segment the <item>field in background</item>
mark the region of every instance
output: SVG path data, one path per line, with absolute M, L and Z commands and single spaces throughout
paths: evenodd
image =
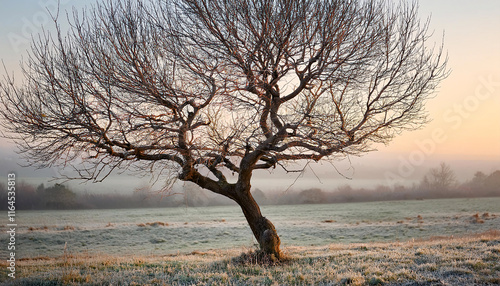
M 103 253 L 113 255 L 138 255 L 142 256 L 186 253 L 216 249 L 251 247 L 256 243 L 249 227 L 240 209 L 235 206 L 219 206 L 215 207 L 103 210 L 49 211 L 19 211 L 16 215 L 18 225 L 16 231 L 16 258 L 57 257 L 63 254 L 64 249 L 73 253 Z M 441 235 L 446 236 L 458 236 L 500 229 L 500 197 L 493 198 L 459 199 L 332 204 L 262 206 L 263 214 L 273 222 L 277 229 L 284 247 L 301 246 L 321 246 L 333 243 L 359 243 L 404 241 Z M 9 241 L 6 225 L 0 227 L 0 241 Z M 7 248 L 0 248 L 0 257 L 8 257 Z

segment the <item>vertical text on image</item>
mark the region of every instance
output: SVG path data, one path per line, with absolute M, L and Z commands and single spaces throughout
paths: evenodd
M 16 177 L 15 173 L 9 173 L 7 177 L 8 193 L 7 192 L 8 216 L 7 233 L 9 234 L 9 238 L 7 248 L 9 252 L 9 257 L 7 260 L 8 277 L 15 278 L 16 268 L 16 229 L 17 225 L 16 220 L 16 204 L 15 206 L 16 198 Z

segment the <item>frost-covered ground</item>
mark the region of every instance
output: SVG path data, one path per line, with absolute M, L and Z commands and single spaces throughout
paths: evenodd
M 282 239 L 282 247 L 292 259 L 283 265 L 268 267 L 251 263 L 243 265 L 233 262 L 235 257 L 254 248 L 255 242 L 240 210 L 236 207 L 63 211 L 36 211 L 18 212 L 16 235 L 17 280 L 7 280 L 6 259 L 0 260 L 0 282 L 18 285 L 62 285 L 66 284 L 111 285 L 199 285 L 253 284 L 276 285 L 317 284 L 335 285 L 340 284 L 363 285 L 391 284 L 402 285 L 500 285 L 500 198 L 467 199 L 286 206 L 265 206 L 262 212 L 274 222 Z M 3 224 L 0 235 L 1 241 L 8 241 L 7 227 Z M 0 251 L 1 257 L 9 257 L 4 246 Z
M 22 258 L 45 257 L 57 257 L 63 254 L 64 250 L 74 253 L 89 253 L 111 255 L 160 255 L 242 247 L 251 247 L 256 243 L 239 207 L 221 207 L 145 209 L 59 211 L 32 211 L 18 212 L 16 218 L 18 225 L 16 232 L 16 257 Z M 320 205 L 270 206 L 262 207 L 263 213 L 274 223 L 282 240 L 282 246 L 320 246 L 335 243 L 385 242 L 406 241 L 416 238 L 426 238 L 439 235 L 454 236 L 500 229 L 500 198 L 381 202 Z M 4 224 L 0 230 L 0 241 L 8 241 L 6 227 Z M 7 257 L 7 248 L 0 248 L 0 257 Z
M 247 260 L 243 263 L 241 257 L 235 259 L 245 249 L 217 250 L 187 254 L 156 256 L 115 256 L 79 254 L 74 255 L 67 253 L 57 258 L 24 259 L 18 263 L 18 278 L 14 280 L 6 279 L 5 261 L 1 266 L 0 281 L 8 285 L 500 285 L 500 231 L 491 231 L 486 233 L 459 238 L 439 238 L 406 242 L 376 243 L 332 244 L 319 247 L 288 247 L 284 249 L 290 259 L 280 265 L 263 265 Z

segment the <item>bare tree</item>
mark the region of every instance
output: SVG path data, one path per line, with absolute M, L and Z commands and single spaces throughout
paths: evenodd
M 357 155 L 373 150 L 372 143 L 386 143 L 403 130 L 414 129 L 427 122 L 423 104 L 447 73 L 441 47 L 428 48 L 428 21 L 420 23 L 416 3 L 398 5 L 379 0 L 356 1 L 332 0 L 293 1 L 289 0 L 171 0 L 167 1 L 110 1 L 80 13 L 74 11 L 70 31 L 64 35 L 59 28 L 56 35 L 40 35 L 33 44 L 31 53 L 24 66 L 24 83 L 18 88 L 8 76 L 1 84 L 1 94 L 3 125 L 30 161 L 40 167 L 73 163 L 81 178 L 100 181 L 115 169 L 157 173 L 159 178 L 173 178 L 194 183 L 204 188 L 227 197 L 239 204 L 263 252 L 280 259 L 280 240 L 272 223 L 263 216 L 250 191 L 253 170 L 274 168 L 292 161 L 333 159 L 350 154 Z
M 456 177 L 454 172 L 448 164 L 442 162 L 439 167 L 430 169 L 427 175 L 423 179 L 421 185 L 424 189 L 429 190 L 433 192 L 445 192 L 450 190 L 457 185 Z

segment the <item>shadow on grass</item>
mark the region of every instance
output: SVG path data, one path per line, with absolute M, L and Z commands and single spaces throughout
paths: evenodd
M 291 263 L 293 260 L 293 258 L 287 255 L 283 254 L 281 259 L 275 259 L 274 255 L 270 255 L 259 250 L 251 250 L 247 252 L 244 252 L 240 255 L 236 257 L 231 258 L 231 264 L 239 266 L 257 265 L 264 266 L 282 266 Z

